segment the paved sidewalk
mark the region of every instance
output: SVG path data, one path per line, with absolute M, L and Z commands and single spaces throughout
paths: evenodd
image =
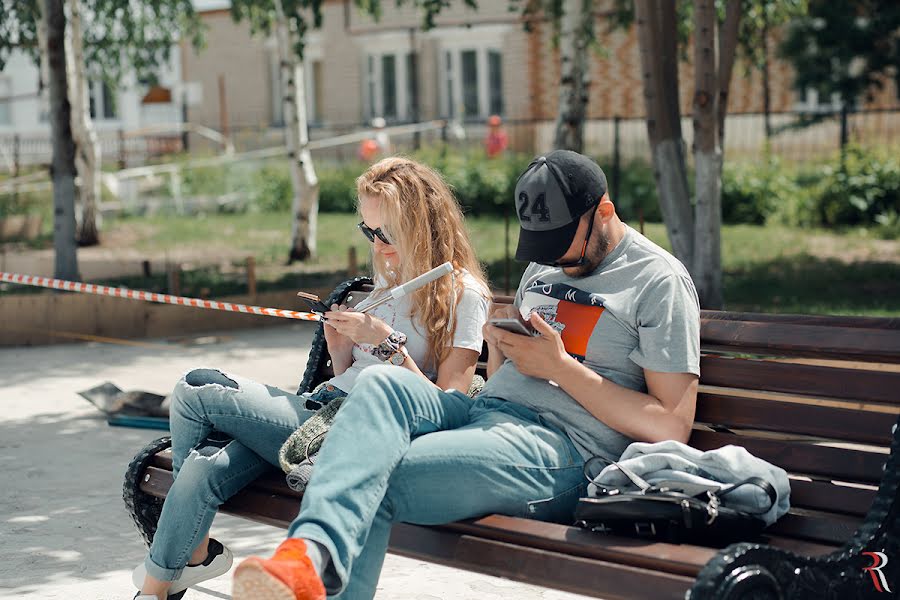
M 132 345 L 82 344 L 0 350 L 0 598 L 24 600 L 130 600 L 134 594 L 129 573 L 145 553 L 121 500 L 122 475 L 135 450 L 165 432 L 108 426 L 99 411 L 75 393 L 108 380 L 125 390 L 139 389 L 166 394 L 180 375 L 195 366 L 216 366 L 290 390 L 295 390 L 305 364 L 313 330 L 310 324 L 294 324 L 283 327 L 223 333 L 217 338 L 194 338 L 191 344 L 151 340 Z M 389 555 L 379 585 L 378 600 L 479 600 L 512 599 L 574 600 L 576 596 Z M 239 560 L 253 554 L 270 552 L 283 538 L 283 530 L 220 514 L 213 526 L 213 535 L 227 542 Z M 230 599 L 230 577 L 225 576 L 189 591 L 184 600 Z

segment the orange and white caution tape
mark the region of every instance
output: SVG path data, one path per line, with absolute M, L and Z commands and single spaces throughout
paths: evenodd
M 314 313 L 263 307 L 177 296 L 117 287 L 113 287 L 69 281 L 65 280 L 4 272 L 0 272 L 0 282 L 50 288 L 59 290 L 115 297 L 224 311 L 301 320 L 319 321 L 320 317 Z

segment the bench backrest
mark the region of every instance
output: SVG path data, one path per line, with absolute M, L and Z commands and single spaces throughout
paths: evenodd
M 730 444 L 741 445 L 754 455 L 786 469 L 792 478 L 792 518 L 778 523 L 782 535 L 835 543 L 850 536 L 871 504 L 889 449 L 892 428 L 900 411 L 900 319 L 779 315 L 703 311 L 701 317 L 701 376 L 694 430 L 689 444 L 704 451 Z M 348 296 L 352 304 L 361 300 L 372 287 L 359 282 Z M 330 368 L 326 362 L 313 379 L 308 371 L 304 383 L 309 385 L 330 376 Z M 511 303 L 512 297 L 495 297 L 495 303 Z M 484 374 L 484 353 L 478 370 Z

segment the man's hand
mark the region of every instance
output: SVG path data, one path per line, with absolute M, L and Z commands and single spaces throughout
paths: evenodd
M 532 313 L 529 322 L 541 336 L 532 337 L 505 331 L 492 326 L 492 334 L 495 338 L 498 346 L 505 356 L 511 360 L 522 374 L 540 379 L 551 380 L 558 376 L 561 369 L 571 361 L 576 360 L 567 354 L 560 335 L 536 313 Z
M 504 331 L 490 324 L 490 319 L 511 318 L 518 318 L 520 315 L 518 308 L 516 306 L 507 304 L 494 305 L 487 322 L 483 326 L 483 336 L 489 347 L 489 351 L 499 350 L 496 333 Z

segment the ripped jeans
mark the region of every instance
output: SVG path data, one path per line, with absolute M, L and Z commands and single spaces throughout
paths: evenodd
M 320 451 L 297 518 L 292 522 L 287 535 L 315 541 L 326 547 L 332 559 L 322 578 L 330 597 L 340 594 L 340 600 L 371 600 L 375 593 L 393 522 L 433 525 L 495 513 L 558 522 L 571 522 L 578 497 L 585 495 L 584 460 L 568 436 L 525 406 L 484 395 L 471 399 L 456 390 L 445 392 L 406 369 L 388 364 L 367 367 L 359 376 L 337 414 Z
M 278 452 L 287 438 L 315 412 L 306 408 L 307 398 L 323 404 L 345 393 L 338 389 L 323 387 L 311 397 L 295 395 L 273 387 L 211 369 L 194 369 L 178 382 L 173 393 L 170 411 L 174 482 L 165 500 L 155 536 L 145 563 L 147 573 L 156 579 L 170 581 L 178 578 L 197 545 L 208 532 L 219 506 L 264 472 L 278 466 Z

